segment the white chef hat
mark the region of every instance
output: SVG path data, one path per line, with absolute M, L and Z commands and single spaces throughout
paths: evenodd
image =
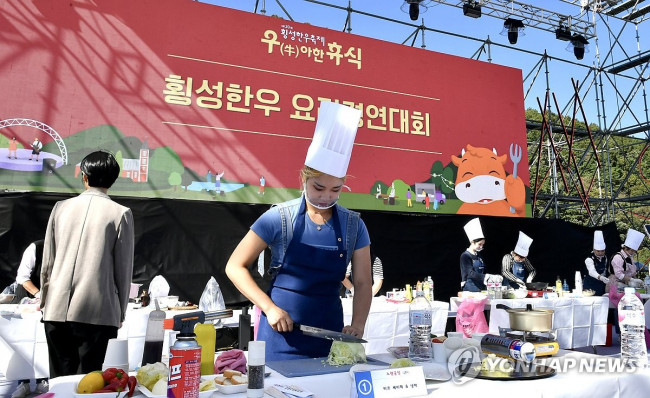
M 320 104 L 318 116 L 313 139 L 306 156 L 305 165 L 324 173 L 340 178 L 345 177 L 347 171 L 361 113 L 358 109 L 323 100 Z
M 484 237 L 481 226 L 479 218 L 474 218 L 467 223 L 464 227 L 465 232 L 470 242 L 477 240 L 484 239 Z
M 594 250 L 605 250 L 606 246 L 603 235 L 603 231 L 597 230 L 595 232 L 594 230 L 593 247 Z
M 520 230 L 518 240 L 514 250 L 515 253 L 523 257 L 527 257 L 529 252 L 530 245 L 531 245 L 533 241 L 534 240 L 522 232 Z
M 635 250 L 639 250 L 638 249 L 642 242 L 644 237 L 644 234 L 638 231 L 632 229 L 628 229 L 626 239 L 624 243 L 624 246 L 626 246 L 631 249 Z

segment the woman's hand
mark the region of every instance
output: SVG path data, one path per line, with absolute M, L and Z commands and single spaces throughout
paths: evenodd
M 293 321 L 289 314 L 285 311 L 279 307 L 274 305 L 270 311 L 266 311 L 265 314 L 267 318 L 269 324 L 274 331 L 281 332 L 289 332 L 293 330 Z
M 346 334 L 349 334 L 356 337 L 361 338 L 362 338 L 365 329 L 361 328 L 355 327 L 351 325 L 347 325 L 343 328 L 342 332 Z

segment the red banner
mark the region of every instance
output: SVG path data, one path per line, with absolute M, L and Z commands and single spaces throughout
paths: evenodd
M 528 179 L 522 82 L 519 70 L 302 24 L 186 0 L 0 1 L 3 19 L 0 29 L 0 80 L 6 92 L 1 100 L 1 148 L 8 152 L 0 164 L 0 185 L 24 189 L 26 175 L 49 168 L 54 177 L 29 185 L 29 189 L 56 190 L 57 182 L 73 177 L 74 164 L 93 148 L 107 148 L 119 154 L 124 178 L 134 183 L 119 183 L 111 190 L 130 195 L 179 197 L 254 202 L 270 202 L 293 195 L 314 128 L 319 101 L 333 101 L 360 108 L 363 113 L 346 181 L 351 190 L 342 196 L 342 202 L 350 207 L 390 210 L 480 214 L 525 215 Z M 458 191 L 458 184 L 484 186 L 489 176 L 502 184 L 494 193 L 491 186 L 478 194 Z M 27 163 L 35 136 L 45 145 L 39 162 Z M 469 184 L 456 163 L 472 164 L 471 173 L 488 173 Z M 496 163 L 473 151 L 467 145 L 495 153 Z M 517 146 L 523 150 L 516 177 L 512 175 Z M 13 135 L 19 143 L 18 160 L 9 155 Z M 464 156 L 460 163 L 451 158 Z

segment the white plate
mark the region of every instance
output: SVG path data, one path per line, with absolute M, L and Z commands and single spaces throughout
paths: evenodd
M 75 391 L 74 396 L 76 398 L 90 398 L 88 397 L 97 398 L 114 398 L 118 397 L 121 398 L 125 396 L 128 392 L 128 388 L 124 391 L 120 392 L 119 395 L 115 392 L 100 393 L 84 394 L 76 393 L 77 389 L 77 385 L 75 385 L 74 390 Z
M 248 386 L 247 384 L 231 385 L 221 385 L 217 384 L 217 390 L 219 393 L 226 394 L 230 394 L 241 393 L 246 392 Z
M 166 398 L 168 394 L 160 395 L 155 395 L 148 389 L 142 385 L 138 384 L 137 388 L 138 388 L 141 393 L 150 398 Z M 206 391 L 199 392 L 199 398 L 207 398 L 211 397 L 213 393 L 217 391 L 216 387 L 215 389 L 206 390 Z M 201 376 L 201 381 L 208 380 L 206 379 L 214 378 L 214 375 L 207 375 L 205 376 Z M 95 394 L 91 397 L 86 394 L 86 398 L 94 398 Z

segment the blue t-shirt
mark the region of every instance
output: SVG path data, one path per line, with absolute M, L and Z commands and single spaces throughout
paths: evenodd
M 267 211 L 254 222 L 251 229 L 264 240 L 271 249 L 273 254 L 282 249 L 282 225 L 279 207 L 273 207 Z M 301 243 L 322 248 L 337 250 L 336 240 L 336 236 L 331 219 L 318 230 L 317 225 L 309 217 L 305 211 L 305 229 L 301 239 Z M 360 249 L 369 245 L 370 241 L 367 229 L 363 221 L 359 218 L 357 238 L 354 250 Z M 347 229 L 347 213 L 339 212 L 339 218 L 343 240 L 346 240 L 345 232 Z

